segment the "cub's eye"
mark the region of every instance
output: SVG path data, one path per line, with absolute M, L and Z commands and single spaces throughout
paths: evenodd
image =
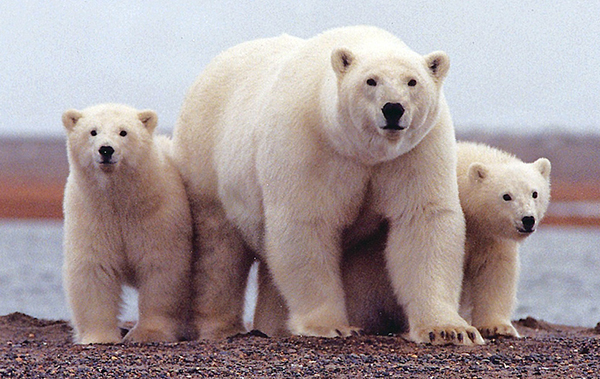
M 366 82 L 367 85 L 372 86 L 376 86 L 377 84 L 376 80 L 372 78 L 369 78 Z
M 502 198 L 503 198 L 504 201 L 511 201 L 512 199 L 512 197 L 508 194 L 504 194 Z
M 90 133 L 91 136 L 95 136 L 97 135 L 97 131 L 95 130 L 91 130 Z
M 412 87 L 416 86 L 417 82 L 415 79 L 411 79 L 407 84 Z
M 536 191 L 535 190 L 532 194 L 532 198 L 536 199 L 538 196 L 538 192 Z
M 125 137 L 127 135 L 127 131 L 123 130 L 119 133 L 120 136 Z

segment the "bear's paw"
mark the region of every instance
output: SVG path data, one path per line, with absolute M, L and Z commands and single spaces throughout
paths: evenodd
M 404 338 L 417 343 L 428 343 L 434 345 L 446 345 L 450 344 L 457 345 L 483 345 L 485 342 L 480 333 L 475 327 L 469 326 L 443 325 L 445 326 L 425 327 L 419 327 L 412 330 Z
M 121 343 L 121 338 L 120 333 L 118 329 L 113 330 L 115 331 L 107 332 L 93 332 L 83 333 L 80 335 L 77 344 L 106 344 Z
M 304 327 L 297 327 L 292 329 L 292 334 L 300 336 L 323 337 L 329 338 L 342 337 L 347 337 L 351 336 L 360 335 L 362 332 L 360 328 L 349 326 L 339 326 L 335 327 L 325 326 L 306 326 Z
M 520 338 L 520 336 L 516 329 L 509 323 L 501 323 L 493 325 L 485 326 L 479 326 L 478 329 L 483 337 L 489 339 L 500 336 L 505 337 Z
M 136 326 L 124 337 L 123 341 L 128 342 L 148 343 L 151 342 L 178 342 L 178 339 L 175 333 L 162 329 L 140 327 Z
M 199 333 L 198 339 L 216 340 L 231 337 L 237 335 L 246 333 L 247 331 L 242 322 L 235 314 L 233 318 L 216 315 L 212 316 L 204 315 L 202 317 L 198 317 L 196 321 L 196 328 Z

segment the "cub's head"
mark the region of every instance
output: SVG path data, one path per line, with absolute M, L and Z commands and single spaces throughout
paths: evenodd
M 374 144 L 373 148 L 384 147 L 389 150 L 390 159 L 407 152 L 420 142 L 436 123 L 443 98 L 442 93 L 442 85 L 450 66 L 448 55 L 443 52 L 435 52 L 422 56 L 405 47 L 393 44 L 393 48 L 373 46 L 352 50 L 344 47 L 334 49 L 331 55 L 331 63 L 337 78 L 338 94 L 338 111 L 342 125 L 355 128 L 363 133 L 363 138 L 370 139 Z
M 144 162 L 146 154 L 151 152 L 152 134 L 157 124 L 157 116 L 155 112 L 150 110 L 141 111 L 119 104 L 102 104 L 79 111 L 73 109 L 65 111 L 62 117 L 63 124 L 67 132 L 67 145 L 70 163 L 88 170 L 98 169 L 106 173 L 113 172 L 122 166 L 136 167 Z
M 476 162 L 470 165 L 468 171 L 468 181 L 471 188 L 469 199 L 464 200 L 467 204 L 463 206 L 467 219 L 478 223 L 480 227 L 499 237 L 514 239 L 520 239 L 526 237 L 535 231 L 547 209 L 550 197 L 550 175 L 551 165 L 549 159 L 541 158 L 532 163 L 525 163 L 521 162 L 492 164 L 488 165 Z

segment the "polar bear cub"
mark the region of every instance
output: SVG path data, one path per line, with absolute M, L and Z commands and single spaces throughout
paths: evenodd
M 385 220 L 389 226 L 385 255 L 395 295 L 409 317 L 411 341 L 445 343 L 442 336 L 454 333 L 459 336 L 454 342 L 462 344 L 484 343 L 482 337 L 458 313 L 464 246 L 465 223 L 458 196 L 454 129 L 442 87 L 450 66 L 446 53 L 417 54 L 394 35 L 374 27 L 355 26 L 330 30 L 306 40 L 286 35 L 243 43 L 218 55 L 193 84 L 184 102 L 174 136 L 174 152 L 185 179 L 193 209 L 200 260 L 196 270 L 215 277 L 200 288 L 199 328 L 201 336 L 222 336 L 235 325 L 247 272 L 254 254 L 265 264 L 289 311 L 286 328 L 293 334 L 331 337 L 351 334 L 356 328 L 349 323 L 340 268 L 344 236 L 367 234 Z
M 461 306 L 462 311 L 480 331 L 485 338 L 499 335 L 519 337 L 510 320 L 515 304 L 519 265 L 518 248 L 520 243 L 535 231 L 547 209 L 550 197 L 550 180 L 551 162 L 545 158 L 540 158 L 532 163 L 524 163 L 513 155 L 483 144 L 460 142 L 458 152 L 458 164 L 457 171 L 460 197 L 467 224 L 466 255 Z
M 122 285 L 127 284 L 136 287 L 139 293 L 139 321 L 125 337 L 126 341 L 177 341 L 185 321 L 189 297 L 192 243 L 191 215 L 183 183 L 169 153 L 170 141 L 152 136 L 158 120 L 156 113 L 150 110 L 140 111 L 120 104 L 102 104 L 81 110 L 67 110 L 63 115 L 62 120 L 67 133 L 67 148 L 70 170 L 64 196 L 64 285 L 71 310 L 77 343 L 103 343 L 120 342 L 122 338 L 117 324 L 121 301 Z

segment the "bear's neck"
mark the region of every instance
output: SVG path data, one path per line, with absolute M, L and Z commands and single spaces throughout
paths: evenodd
M 88 194 L 87 198 L 91 201 L 97 202 L 99 206 L 110 205 L 116 213 L 121 212 L 127 214 L 134 210 L 136 214 L 141 214 L 156 207 L 156 203 L 165 195 L 158 190 L 163 186 L 157 185 L 156 181 L 162 179 L 159 175 L 157 178 L 156 172 L 151 172 L 154 168 L 146 166 L 141 170 L 125 166 L 122 166 L 113 172 L 103 172 L 99 170 L 94 170 L 91 172 L 84 170 L 75 173 L 75 180 L 82 182 L 80 188 L 87 189 Z
M 510 252 L 518 251 L 519 241 L 505 236 L 500 236 L 496 235 L 483 225 L 476 226 L 467 219 L 466 242 L 466 252 L 467 258 L 472 254 L 484 255 L 493 254 L 502 254 L 506 252 L 510 254 L 515 254 Z

